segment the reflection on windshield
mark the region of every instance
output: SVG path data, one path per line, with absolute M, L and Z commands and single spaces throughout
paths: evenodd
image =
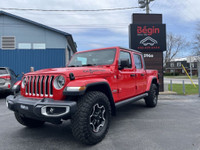
M 109 65 L 113 63 L 114 61 L 116 50 L 117 49 L 108 49 L 104 50 L 98 50 L 94 51 L 86 52 L 79 53 L 74 55 L 68 66 L 69 67 L 77 67 L 88 66 L 105 65 Z

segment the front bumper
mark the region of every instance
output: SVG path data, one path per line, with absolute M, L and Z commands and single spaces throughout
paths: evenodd
M 6 82 L 2 84 L 1 82 L 0 87 L 0 91 L 6 91 L 4 92 L 8 91 L 11 91 L 11 88 L 9 88 L 9 85 L 11 85 L 10 81 L 6 81 Z
M 0 85 L 0 92 L 11 92 L 11 89 L 7 87 L 1 87 Z
M 70 119 L 72 114 L 75 112 L 77 105 L 78 104 L 74 101 L 68 101 L 70 100 L 62 101 L 56 101 L 52 99 L 46 98 L 40 100 L 31 98 L 27 98 L 20 95 L 15 96 L 11 95 L 6 98 L 6 104 L 9 109 L 15 112 L 17 112 L 26 117 L 35 119 L 39 120 L 53 123 L 58 124 L 60 123 L 62 119 L 67 120 L 65 119 Z

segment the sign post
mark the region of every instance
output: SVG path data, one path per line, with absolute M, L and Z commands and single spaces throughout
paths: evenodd
M 132 24 L 129 25 L 129 46 L 131 49 L 135 49 L 143 53 L 146 66 L 147 69 L 155 69 L 159 71 L 160 77 L 159 81 L 160 83 L 160 91 L 164 91 L 163 72 L 163 53 L 166 49 L 166 25 L 162 23 L 162 15 L 160 14 L 133 14 L 133 20 Z
M 200 96 L 200 63 L 199 61 L 197 67 L 198 65 L 198 79 L 199 91 L 199 98 Z

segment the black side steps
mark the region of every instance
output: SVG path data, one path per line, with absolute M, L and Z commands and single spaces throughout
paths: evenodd
M 140 95 L 127 99 L 126 99 L 122 101 L 118 102 L 115 104 L 116 108 L 118 108 L 125 105 L 130 103 L 135 102 L 149 95 L 147 94 L 149 93 L 145 93 Z

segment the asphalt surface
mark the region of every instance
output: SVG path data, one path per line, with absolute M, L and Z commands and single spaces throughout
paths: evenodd
M 121 108 L 117 110 L 117 116 L 112 117 L 112 122 L 108 133 L 105 139 L 99 144 L 92 146 L 86 146 L 77 142 L 72 135 L 70 121 L 68 121 L 58 126 L 46 123 L 44 127 L 35 129 L 31 129 L 21 126 L 15 119 L 13 113 L 6 108 L 4 96 L 0 98 L 0 150 L 66 150 L 90 149 L 93 150 L 200 150 L 200 98 L 196 95 L 192 96 L 162 95 L 159 98 L 160 100 L 156 108 L 146 108 L 143 100 Z

